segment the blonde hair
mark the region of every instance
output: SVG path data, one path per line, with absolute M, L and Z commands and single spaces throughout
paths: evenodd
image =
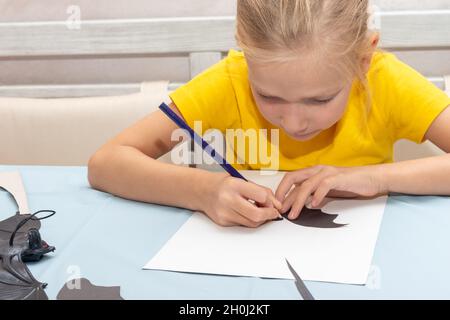
M 309 49 L 315 50 L 314 54 L 319 57 L 335 57 L 333 66 L 344 72 L 350 77 L 356 77 L 365 85 L 365 73 L 361 66 L 361 59 L 372 50 L 369 35 L 368 23 L 370 15 L 369 10 L 369 0 L 237 0 L 237 18 L 236 39 L 239 46 L 246 56 L 264 62 L 283 62 L 300 57 L 300 50 Z

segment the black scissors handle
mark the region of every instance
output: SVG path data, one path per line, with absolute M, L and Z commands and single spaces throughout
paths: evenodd
M 303 281 L 297 273 L 293 268 L 287 259 L 286 258 L 286 262 L 287 264 L 289 269 L 294 276 L 295 278 L 295 283 L 298 290 L 300 294 L 304 300 L 315 300 Z

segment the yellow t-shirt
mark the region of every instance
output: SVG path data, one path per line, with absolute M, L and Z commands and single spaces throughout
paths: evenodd
M 281 129 L 274 127 L 263 118 L 255 104 L 248 80 L 248 70 L 244 54 L 231 49 L 227 57 L 172 93 L 170 97 L 190 126 L 194 128 L 194 121 L 202 121 L 202 134 L 209 129 L 218 129 L 225 135 L 227 129 L 257 130 L 266 129 L 267 133 L 262 138 L 258 135 L 257 141 L 268 141 L 268 155 L 274 149 L 274 145 L 278 144 L 277 166 L 268 163 L 266 158 L 260 155 L 255 157 L 249 156 L 249 146 L 245 146 L 246 154 L 242 155 L 233 149 L 240 161 L 231 161 L 237 169 L 277 169 L 285 171 L 295 170 L 316 165 L 355 166 L 393 162 L 393 144 L 400 139 L 408 139 L 421 144 L 427 131 L 436 118 L 450 103 L 450 98 L 416 71 L 400 61 L 392 54 L 381 52 L 375 53 L 367 76 L 370 95 L 365 95 L 361 86 L 353 84 L 345 113 L 336 125 L 308 141 L 297 141 L 292 139 Z M 272 129 L 279 129 L 278 142 L 271 135 Z M 231 159 L 229 154 L 227 149 L 227 160 Z M 256 150 L 262 150 L 258 143 Z M 371 102 L 368 109 L 368 96 Z

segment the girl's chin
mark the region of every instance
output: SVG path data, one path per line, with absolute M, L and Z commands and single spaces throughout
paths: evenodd
M 318 131 L 315 131 L 305 135 L 295 135 L 287 134 L 293 139 L 299 141 L 307 141 L 312 139 L 318 135 L 319 135 L 321 131 L 320 130 L 316 130 Z

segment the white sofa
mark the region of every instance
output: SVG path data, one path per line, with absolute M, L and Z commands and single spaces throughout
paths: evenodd
M 168 82 L 143 83 L 140 92 L 122 96 L 54 99 L 8 98 L 0 97 L 0 164 L 43 165 L 86 165 L 91 155 L 108 140 L 121 131 L 146 115 L 157 109 L 160 103 L 168 100 Z

